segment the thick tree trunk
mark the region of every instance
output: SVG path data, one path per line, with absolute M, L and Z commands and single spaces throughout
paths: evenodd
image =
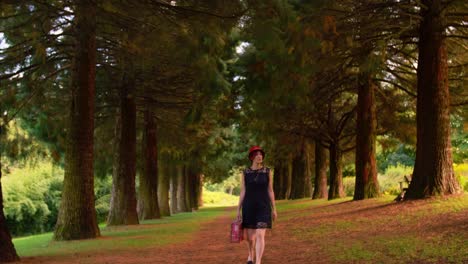
M 185 188 L 185 200 L 186 210 L 188 211 L 192 211 L 193 202 L 192 198 L 193 192 L 193 181 L 191 178 L 192 173 L 191 172 L 188 164 L 187 166 L 184 166 L 184 174 L 185 184 L 184 182 Z
M 144 113 L 144 128 L 142 142 L 142 148 L 144 163 L 142 172 L 140 176 L 139 195 L 139 213 L 140 219 L 156 219 L 161 217 L 158 202 L 158 169 L 157 146 L 157 141 L 156 126 L 154 122 L 154 118 L 151 111 L 147 109 Z
M 180 212 L 187 212 L 188 210 L 186 202 L 186 181 L 185 166 L 183 165 L 176 165 L 177 193 L 177 211 Z
M 73 60 L 71 83 L 72 97 L 67 138 L 68 142 L 65 157 L 65 173 L 61 203 L 54 235 L 54 240 L 65 240 L 94 238 L 100 235 L 98 227 L 94 202 L 94 184 L 93 151 L 94 115 L 96 64 L 96 43 L 95 39 L 96 21 L 96 1 L 82 0 L 76 4 L 75 19 L 76 31 L 75 54 Z
M 379 195 L 379 186 L 377 178 L 376 159 L 375 155 L 376 149 L 376 120 L 375 97 L 374 92 L 375 86 L 372 81 L 370 74 L 363 73 L 360 76 L 358 91 L 357 118 L 356 154 L 355 157 L 356 180 L 354 196 L 354 200 L 359 200 L 376 197 Z
M 282 186 L 284 178 L 284 166 L 282 161 L 276 161 L 274 169 L 273 183 L 273 187 L 275 195 L 275 199 L 278 200 L 284 199 L 284 194 Z
M 314 199 L 328 199 L 327 184 L 327 167 L 326 152 L 326 148 L 317 140 L 315 143 L 315 170 L 314 191 L 312 197 Z
M 292 154 L 289 154 L 288 157 L 286 164 L 285 171 L 286 172 L 284 180 L 284 195 L 285 199 L 291 199 L 292 188 L 292 184 L 293 180 L 292 175 L 293 161 Z
M 291 199 L 297 199 L 304 198 L 305 196 L 305 187 L 306 181 L 305 183 L 306 173 L 306 166 L 304 148 L 303 144 L 300 148 L 300 149 L 301 150 L 294 154 L 294 156 L 292 164 L 292 180 L 291 195 Z
M 201 207 L 204 205 L 203 202 L 203 182 L 204 176 L 203 174 L 199 174 L 198 191 L 197 196 L 198 202 L 198 206 Z
M 170 179 L 169 168 L 168 164 L 161 162 L 159 162 L 160 165 L 158 171 L 159 171 L 158 184 L 158 202 L 161 216 L 170 216 L 171 212 L 169 203 L 170 183 Z
M 310 151 L 311 147 L 311 143 L 310 145 L 308 141 L 305 142 L 304 150 L 305 156 L 304 154 L 305 160 L 305 174 L 304 197 L 311 197 L 312 193 L 312 175 L 311 171 L 312 163 L 312 159 L 313 157 Z
M 116 129 L 117 135 L 118 156 L 117 158 L 118 162 L 114 164 L 118 167 L 114 168 L 113 179 L 113 184 L 110 208 L 107 225 L 125 225 L 138 224 L 137 206 L 135 185 L 136 165 L 136 108 L 134 91 L 135 87 L 134 79 L 130 70 L 124 73 L 123 85 L 120 97 L 121 101 L 120 106 L 120 129 Z
M 170 167 L 169 171 L 170 175 L 170 191 L 169 189 L 170 195 L 170 206 L 171 214 L 174 214 L 178 212 L 178 199 L 177 195 L 178 191 L 177 172 L 176 165 L 171 164 Z
M 450 103 L 448 77 L 447 50 L 444 34 L 445 30 L 443 22 L 445 12 L 442 0 L 422 0 L 425 7 L 421 9 L 421 22 L 419 30 L 419 36 L 418 51 L 419 49 L 417 76 L 418 83 L 417 88 L 417 144 L 415 165 L 411 183 L 404 198 L 416 199 L 431 196 L 461 193 L 462 191 L 454 175 L 452 160 L 450 133 Z
M 0 263 L 18 261 L 19 259 L 14 246 L 12 242 L 12 238 L 7 226 L 5 217 L 4 212 L 2 188 L 2 182 L 1 184 L 2 175 L 1 152 L 0 148 Z M 0 138 L 3 131 L 0 126 Z
M 342 151 L 338 142 L 333 142 L 330 146 L 330 156 L 329 160 L 330 164 L 330 184 L 328 196 L 328 200 L 345 197 L 342 175 Z
M 200 181 L 200 176 L 201 174 L 199 173 L 198 166 L 193 163 L 188 166 L 187 167 L 187 191 L 186 196 L 187 194 L 188 209 L 193 210 L 198 210 L 199 206 L 198 201 L 199 197 Z M 198 156 L 197 152 L 196 154 L 195 152 L 194 156 Z

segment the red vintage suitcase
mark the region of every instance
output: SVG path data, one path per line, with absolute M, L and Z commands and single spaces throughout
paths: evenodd
M 243 229 L 240 221 L 235 221 L 231 223 L 231 243 L 240 243 L 243 239 Z

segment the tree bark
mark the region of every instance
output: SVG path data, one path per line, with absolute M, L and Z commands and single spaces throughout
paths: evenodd
M 375 97 L 374 92 L 375 86 L 369 73 L 363 72 L 359 77 L 357 112 L 357 119 L 356 152 L 355 158 L 356 178 L 354 197 L 354 200 L 359 200 L 376 197 L 379 195 L 379 186 L 377 178 L 376 159 L 375 153 L 376 151 L 376 120 Z
M 76 4 L 75 21 L 76 30 L 75 49 L 72 66 L 71 83 L 72 97 L 67 137 L 68 142 L 65 157 L 65 171 L 61 203 L 54 235 L 54 240 L 65 240 L 95 238 L 100 235 L 95 211 L 93 155 L 94 111 L 96 68 L 96 1 L 82 0 Z
M 302 143 L 298 152 L 294 154 L 292 165 L 292 178 L 291 195 L 291 199 L 299 199 L 305 197 L 305 187 L 306 181 L 305 183 L 306 173 L 306 164 L 305 159 L 304 146 Z
M 144 161 L 143 170 L 140 176 L 139 195 L 139 213 L 140 219 L 156 219 L 161 217 L 158 202 L 158 168 L 157 145 L 157 141 L 156 126 L 152 112 L 146 109 L 144 113 L 144 128 L 142 140 L 142 149 Z
M 169 169 L 170 185 L 170 208 L 171 214 L 174 214 L 178 212 L 178 201 L 177 192 L 178 194 L 177 172 L 176 165 L 172 164 L 171 164 Z
M 162 161 L 158 163 L 160 164 L 159 168 L 158 187 L 158 203 L 160 208 L 160 212 L 161 216 L 170 216 L 171 212 L 169 204 L 170 179 L 169 168 L 168 164 L 164 163 Z
M 315 145 L 315 170 L 314 191 L 312 197 L 314 199 L 328 199 L 327 186 L 327 167 L 326 152 L 326 148 L 321 144 L 319 140 L 316 140 Z
M 204 205 L 203 202 L 203 182 L 204 176 L 203 174 L 199 174 L 198 191 L 197 195 L 198 203 L 198 207 L 202 207 Z
M 176 165 L 176 169 L 177 195 L 177 211 L 180 212 L 187 212 L 188 210 L 186 202 L 186 176 L 185 172 L 184 165 Z
M 338 142 L 332 142 L 330 145 L 330 156 L 329 160 L 330 164 L 330 184 L 328 196 L 328 200 L 345 197 L 342 176 L 342 151 Z
M 283 162 L 278 160 L 275 165 L 274 170 L 273 183 L 273 187 L 275 195 L 275 199 L 278 200 L 284 199 L 284 192 L 282 187 L 284 178 L 284 167 Z
M 421 21 L 419 30 L 417 82 L 417 133 L 416 160 L 411 183 L 404 198 L 415 199 L 438 195 L 445 195 L 461 193 L 462 189 L 454 175 L 451 149 L 450 132 L 450 101 L 448 77 L 447 50 L 444 34 L 445 28 L 443 23 L 445 10 L 441 0 L 423 0 L 422 2 L 425 7 L 421 9 Z
M 4 212 L 2 188 L 2 184 L 1 182 L 2 176 L 1 149 L 0 150 L 0 263 L 19 261 L 19 258 L 12 242 L 12 238 L 7 226 L 5 217 Z M 3 133 L 2 127 L 0 125 L 0 138 L 2 138 L 1 134 Z
M 193 160 L 192 163 L 188 166 L 187 167 L 187 188 L 188 192 L 187 193 L 188 209 L 194 210 L 198 210 L 199 206 L 198 199 L 199 201 L 200 177 L 200 173 L 197 164 L 196 166 Z M 198 158 L 198 153 L 194 153 L 193 156 L 197 156 Z
M 116 135 L 118 150 L 116 167 L 113 174 L 113 184 L 110 208 L 107 225 L 127 225 L 138 224 L 137 206 L 135 185 L 136 165 L 136 121 L 135 86 L 135 82 L 132 72 L 132 68 L 124 73 L 123 80 L 123 85 L 120 96 L 120 125 L 120 129 L 116 129 L 117 135 Z
M 284 184 L 284 195 L 285 199 L 291 199 L 292 183 L 293 179 L 292 178 L 292 163 L 293 165 L 292 159 L 292 154 L 289 154 L 288 157 L 285 170 L 286 174 L 285 173 Z
M 305 178 L 304 193 L 304 197 L 311 197 L 312 193 L 312 174 L 311 172 L 312 156 L 310 152 L 311 147 L 309 142 L 307 141 L 306 140 L 304 148 L 305 166 Z

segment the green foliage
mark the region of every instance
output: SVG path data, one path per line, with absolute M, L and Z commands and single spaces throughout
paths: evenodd
M 452 151 L 453 162 L 457 164 L 460 163 L 468 163 L 468 132 L 467 134 L 464 127 L 466 122 L 463 117 L 455 114 L 451 115 L 451 128 L 452 133 L 451 137 Z
M 110 207 L 110 203 L 112 187 L 112 176 L 108 175 L 105 177 L 97 178 L 95 181 L 95 187 L 94 185 L 95 193 L 95 206 L 97 217 L 98 223 L 106 222 Z
M 356 175 L 355 170 L 355 165 L 354 163 L 350 163 L 343 166 L 343 173 L 342 171 L 343 177 L 354 176 Z
M 215 192 L 204 189 L 203 192 L 203 206 L 209 207 L 230 206 L 234 206 L 238 204 L 239 198 L 240 197 L 236 196 L 230 195 L 224 192 Z
M 4 191 L 4 204 L 7 223 L 13 236 L 23 235 L 43 232 L 52 230 L 55 225 L 61 192 L 62 187 L 63 171 L 44 161 L 42 161 L 33 167 L 29 166 L 24 168 L 15 168 L 2 179 Z
M 380 191 L 385 194 L 389 194 L 396 195 L 400 193 L 400 187 L 399 182 L 403 182 L 404 189 L 407 186 L 405 182 L 404 176 L 407 176 L 410 181 L 411 179 L 410 175 L 413 173 L 413 168 L 405 165 L 398 164 L 395 166 L 389 166 L 383 175 L 378 174 L 378 179 L 380 187 Z
M 415 154 L 415 150 L 411 147 L 407 145 L 399 143 L 395 148 L 391 147 L 384 150 L 382 152 L 377 154 L 377 164 L 379 173 L 384 173 L 389 166 L 398 166 L 398 164 L 411 167 L 414 166 Z
M 354 195 L 355 187 L 355 177 L 344 177 L 343 180 L 343 185 L 346 196 L 352 196 Z
M 209 191 L 214 192 L 223 192 L 232 195 L 236 195 L 237 197 L 240 193 L 240 190 L 241 170 L 238 168 L 230 171 L 230 176 L 223 181 L 219 183 L 215 183 L 207 182 L 204 183 L 204 187 Z
M 19 236 L 47 232 L 54 229 L 56 222 L 62 194 L 63 178 L 63 169 L 54 165 L 47 161 L 43 160 L 33 165 L 27 166 L 23 168 L 18 167 L 10 168 L 11 172 L 4 175 L 2 179 L 6 220 L 13 236 Z M 99 222 L 105 222 L 109 211 L 111 188 L 112 188 L 112 177 L 108 175 L 107 177 L 99 178 L 95 179 L 95 205 Z
M 454 164 L 454 171 L 456 178 L 459 182 L 461 187 L 463 188 L 465 192 L 468 192 L 468 163 L 463 163 L 465 164 Z

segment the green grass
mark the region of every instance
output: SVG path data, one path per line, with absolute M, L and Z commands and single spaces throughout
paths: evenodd
M 52 233 L 48 233 L 39 235 L 13 239 L 14 244 L 18 254 L 22 256 L 64 255 L 68 255 L 81 252 L 106 251 L 110 251 L 126 249 L 152 247 L 184 242 L 191 239 L 194 233 L 199 229 L 201 224 L 205 223 L 224 213 L 225 208 L 220 207 L 216 208 L 203 208 L 196 212 L 190 213 L 180 213 L 163 219 L 144 221 L 139 225 L 131 226 L 123 226 L 105 227 L 101 225 L 101 237 L 97 239 L 73 241 L 52 241 Z
M 468 211 L 468 193 L 460 196 L 453 196 L 449 198 L 435 198 L 399 204 L 392 202 L 394 196 L 387 196 L 356 202 L 349 202 L 350 198 L 337 201 L 312 201 L 308 202 L 294 201 L 286 202 L 280 206 L 280 215 L 286 214 L 286 220 L 282 216 L 280 221 L 290 221 L 291 218 L 295 218 L 291 227 L 291 233 L 298 239 L 310 243 L 314 243 L 329 256 L 332 262 L 338 263 L 465 263 L 468 259 L 468 231 L 464 229 L 462 221 L 464 221 L 463 213 Z M 444 228 L 445 222 L 449 220 L 449 213 L 455 215 L 458 220 L 452 222 L 450 228 Z M 436 231 L 425 225 L 433 221 L 437 221 Z

